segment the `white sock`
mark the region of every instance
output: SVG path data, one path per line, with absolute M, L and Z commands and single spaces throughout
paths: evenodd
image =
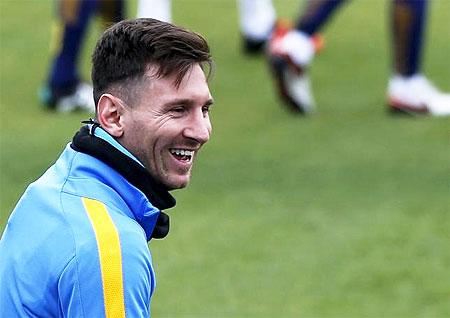
M 166 22 L 172 22 L 171 9 L 171 0 L 139 0 L 137 8 L 137 18 L 152 18 L 160 20 Z
M 292 30 L 287 33 L 282 40 L 282 45 L 283 49 L 287 52 L 294 63 L 300 66 L 306 66 L 310 64 L 315 54 L 314 46 L 310 36 L 302 32 L 296 30 Z
M 254 40 L 267 40 L 269 37 L 276 19 L 276 14 L 275 9 L 271 0 L 238 0 L 239 16 L 240 29 L 243 35 Z

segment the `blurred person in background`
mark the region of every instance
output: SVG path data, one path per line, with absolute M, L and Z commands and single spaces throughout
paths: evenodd
M 95 108 L 94 102 L 92 98 L 92 86 L 84 81 L 80 76 L 78 64 L 83 44 L 84 44 L 89 23 L 94 16 L 99 15 L 105 28 L 124 19 L 124 0 L 58 0 L 56 3 L 56 19 L 53 23 L 51 45 L 52 59 L 47 77 L 46 84 L 41 89 L 39 95 L 41 102 L 48 108 L 63 112 L 67 112 L 80 109 L 89 112 L 93 112 Z
M 46 84 L 40 91 L 39 96 L 42 103 L 48 108 L 63 112 L 68 112 L 76 110 L 82 110 L 93 113 L 95 106 L 92 97 L 92 86 L 80 77 L 78 64 L 87 33 L 90 21 L 97 15 L 101 17 L 104 29 L 125 18 L 125 0 L 57 0 L 56 5 L 57 18 L 53 26 L 51 49 L 53 56 Z M 171 0 L 139 0 L 137 9 L 139 17 L 148 17 L 167 22 L 171 22 Z
M 192 168 L 199 151 L 209 139 L 212 129 L 208 111 L 213 101 L 209 90 L 208 79 L 212 64 L 208 42 L 200 35 L 155 19 L 139 19 L 119 22 L 105 31 L 96 46 L 92 60 L 93 99 L 96 105 L 96 119 L 90 120 L 78 131 L 57 160 L 38 180 L 29 185 L 12 212 L 0 241 L 0 317 L 150 317 L 150 302 L 156 283 L 148 242 L 153 238 L 164 238 L 169 232 L 169 216 L 162 211 L 175 206 L 175 200 L 168 191 L 186 187 L 190 180 Z
M 292 28 L 285 23 L 275 23 L 276 13 L 271 0 L 239 0 L 240 14 L 240 23 L 244 41 L 244 49 L 248 52 L 259 52 L 267 42 L 267 54 L 278 91 L 281 98 L 292 111 L 303 114 L 312 112 L 316 108 L 310 85 L 308 70 L 312 63 L 314 57 L 323 45 L 322 39 L 317 34 L 330 19 L 330 17 L 347 1 L 343 0 L 312 0 L 308 1 L 305 9 L 296 21 Z M 435 116 L 443 116 L 450 115 L 450 94 L 441 92 L 422 74 L 421 65 L 424 36 L 424 30 L 426 22 L 427 0 L 392 0 L 391 7 L 391 23 L 393 56 L 391 76 L 387 86 L 387 101 L 389 111 L 412 114 L 429 114 Z

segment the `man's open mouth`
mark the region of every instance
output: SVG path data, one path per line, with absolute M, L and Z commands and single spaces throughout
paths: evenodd
M 192 160 L 194 153 L 194 151 L 192 150 L 180 149 L 170 149 L 170 153 L 178 160 L 182 161 L 189 162 Z

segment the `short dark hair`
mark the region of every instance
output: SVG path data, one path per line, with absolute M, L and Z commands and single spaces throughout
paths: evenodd
M 132 20 L 124 20 L 107 29 L 98 41 L 92 57 L 92 79 L 96 106 L 102 94 L 106 93 L 115 86 L 127 86 L 141 79 L 150 65 L 155 65 L 157 69 L 155 77 L 164 77 L 176 74 L 175 86 L 179 85 L 185 75 L 195 64 L 199 64 L 203 69 L 206 64 L 211 72 L 212 62 L 209 46 L 204 38 L 200 35 L 169 23 L 149 18 L 141 18 Z

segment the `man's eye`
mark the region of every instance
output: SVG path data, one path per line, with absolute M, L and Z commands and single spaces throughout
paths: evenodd
M 180 106 L 181 107 L 176 107 L 172 108 L 172 109 L 171 111 L 175 113 L 183 113 L 185 110 L 185 108 Z
M 202 112 L 205 114 L 209 113 L 210 109 L 210 106 L 205 106 L 203 107 L 202 108 Z

